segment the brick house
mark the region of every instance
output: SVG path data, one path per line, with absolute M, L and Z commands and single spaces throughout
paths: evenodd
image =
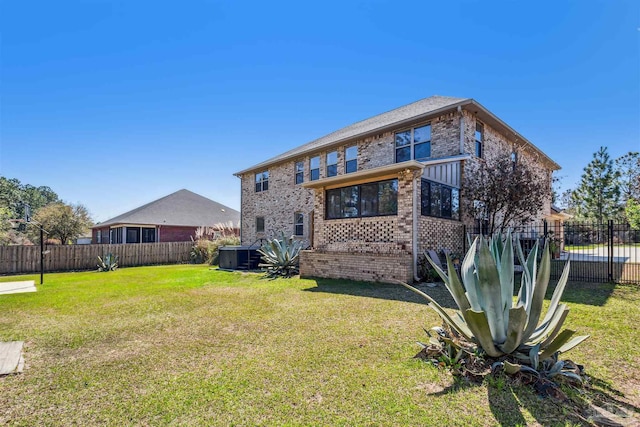
M 241 179 L 241 237 L 243 245 L 252 245 L 257 239 L 274 236 L 281 231 L 307 241 L 311 248 L 301 254 L 300 269 L 302 276 L 343 278 L 373 281 L 392 279 L 409 280 L 416 278 L 418 258 L 425 250 L 446 248 L 462 253 L 464 224 L 473 225 L 475 220 L 465 213 L 465 201 L 460 197 L 465 168 L 499 155 L 511 155 L 514 162 L 525 162 L 550 184 L 548 201 L 539 215 L 540 220 L 550 214 L 551 172 L 561 168 L 539 149 L 504 122 L 473 99 L 432 96 L 351 125 L 234 174 Z
M 218 224 L 231 225 L 231 233 L 239 234 L 238 226 L 240 219 L 240 212 L 185 189 L 178 191 L 105 221 L 95 225 L 92 229 L 92 243 L 99 244 L 174 242 L 189 241 L 195 237 L 196 231 L 199 227 L 213 227 Z

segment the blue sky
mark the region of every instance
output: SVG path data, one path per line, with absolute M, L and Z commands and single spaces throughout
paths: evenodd
M 591 156 L 603 144 L 614 158 L 640 148 L 640 2 L 623 0 L 530 2 L 449 1 L 445 2 L 325 1 L 320 2 L 116 1 L 0 1 L 0 174 L 33 185 L 49 185 L 64 201 L 85 204 L 99 222 L 184 187 L 239 210 L 240 201 L 239 180 L 231 174 L 349 124 L 434 94 L 474 98 L 534 143 L 562 166 L 563 187 L 574 187 Z

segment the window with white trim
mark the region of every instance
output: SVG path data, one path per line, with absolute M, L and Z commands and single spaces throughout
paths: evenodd
M 320 179 L 320 156 L 315 156 L 317 157 L 312 157 L 310 160 L 310 179 L 311 181 Z
M 338 155 L 337 151 L 333 151 L 326 154 L 326 177 L 330 177 L 338 175 L 337 174 Z
M 404 131 L 395 133 L 395 148 L 396 162 L 402 162 L 410 160 L 424 160 L 431 157 L 431 124 L 427 124 L 422 126 L 417 127 Z
M 484 126 L 481 122 L 476 122 L 475 139 L 475 153 L 476 157 L 482 158 L 483 156 L 484 131 Z
M 347 147 L 345 150 L 345 173 L 351 173 L 357 171 L 357 164 L 358 148 L 356 144 L 355 146 Z
M 263 172 L 255 174 L 255 192 L 259 192 L 266 191 L 268 190 L 269 180 L 269 171 L 263 171 Z
M 301 212 L 295 212 L 294 215 L 294 234 L 297 236 L 303 236 L 304 234 L 304 214 Z
M 295 163 L 295 184 L 300 184 L 304 182 L 304 161 L 300 161 Z

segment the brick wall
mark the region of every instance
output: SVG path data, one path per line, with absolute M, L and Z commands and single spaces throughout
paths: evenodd
M 302 251 L 300 258 L 300 277 L 318 277 L 364 281 L 385 282 L 394 279 L 409 282 L 413 280 L 412 257 L 407 254 L 378 254 L 343 252 L 326 252 L 318 250 Z
M 419 242 L 419 254 L 423 254 L 428 249 L 439 251 L 443 249 L 448 249 L 461 255 L 463 251 L 464 235 L 464 226 L 461 222 L 452 220 L 423 216 L 419 216 L 419 224 L 418 228 Z

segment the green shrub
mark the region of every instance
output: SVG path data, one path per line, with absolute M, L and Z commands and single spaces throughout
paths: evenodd
M 296 239 L 292 236 L 287 239 L 282 232 L 280 239 L 270 239 L 266 241 L 258 251 L 262 256 L 263 263 L 258 266 L 265 269 L 266 275 L 270 277 L 291 277 L 299 272 L 299 255 L 304 246 L 302 242 Z
M 115 271 L 118 267 L 118 256 L 110 253 L 102 257 L 98 256 L 98 271 L 103 272 Z
M 539 251 L 537 242 L 525 260 L 519 240 L 516 245 L 517 254 L 523 269 L 518 297 L 514 302 L 514 249 L 510 232 L 507 236 L 496 235 L 487 242 L 484 238 L 476 238 L 463 260 L 461 268 L 461 281 L 449 256 L 447 262 L 448 274 L 430 260 L 432 266 L 442 279 L 459 308 L 453 317 L 428 295 L 405 283 L 403 285 L 424 297 L 445 323 L 445 332 L 436 339 L 471 354 L 480 350 L 489 357 L 500 360 L 496 365 L 511 373 L 551 366 L 560 371 L 557 361 L 558 354 L 568 351 L 584 341 L 588 336 L 573 337 L 575 330 L 561 330 L 569 310 L 568 305 L 559 303 L 569 276 L 569 261 L 566 266 L 553 294 L 547 313 L 540 322 L 544 300 L 550 277 L 550 243 L 546 242 L 539 264 L 537 260 Z
M 194 244 L 190 252 L 191 263 L 198 264 L 206 263 L 212 265 L 217 265 L 219 261 L 219 247 L 225 246 L 238 245 L 240 244 L 240 239 L 236 236 L 223 236 L 214 240 L 210 240 L 202 238 L 194 241 Z

